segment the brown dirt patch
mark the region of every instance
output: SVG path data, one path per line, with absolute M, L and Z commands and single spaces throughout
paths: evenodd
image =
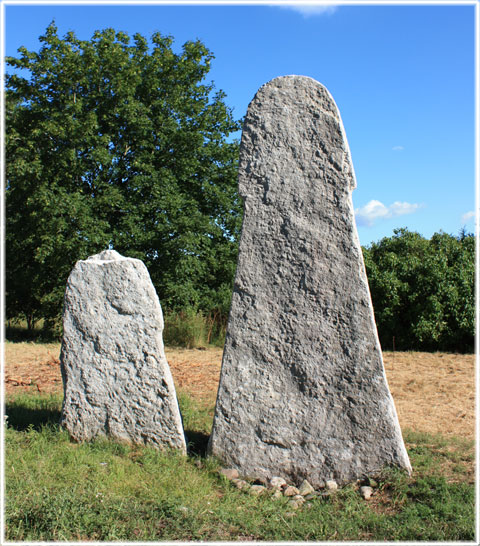
M 458 436 L 473 439 L 475 430 L 475 355 L 460 355 L 443 353 L 385 352 L 384 358 L 387 377 L 402 428 L 409 428 L 416 431 Z M 22 391 L 58 392 L 63 389 L 58 358 L 60 349 L 60 344 L 9 343 L 5 344 L 5 387 L 8 394 Z M 196 349 L 180 349 L 166 348 L 166 354 L 176 386 L 203 402 L 213 404 L 215 400 L 221 366 L 222 348 Z
M 40 392 L 57 392 L 62 390 L 62 381 L 59 362 L 60 344 L 39 344 L 23 342 L 19 343 L 6 342 L 4 347 L 5 363 L 5 389 L 7 394 L 18 392 L 21 390 L 32 390 Z
M 475 356 L 444 353 L 396 352 L 384 352 L 384 359 L 387 378 L 402 428 L 409 428 L 416 431 L 453 435 L 473 439 L 475 432 Z
M 200 399 L 205 402 L 215 403 L 218 386 L 223 350 L 222 348 L 213 348 L 205 350 L 193 349 L 175 349 L 165 348 L 166 355 L 176 386 L 187 392 L 195 398 Z

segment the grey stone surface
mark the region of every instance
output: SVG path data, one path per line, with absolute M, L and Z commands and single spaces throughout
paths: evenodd
M 104 435 L 134 443 L 144 443 L 159 447 L 177 448 L 186 453 L 186 443 L 172 376 L 165 356 L 162 337 L 163 321 L 161 306 L 147 270 L 142 261 L 124 257 L 111 249 L 76 263 L 69 277 L 65 293 L 63 322 L 64 332 L 61 353 L 61 367 L 64 386 L 64 400 L 61 421 L 75 440 L 85 441 Z
M 244 200 L 244 214 L 237 269 L 209 451 L 245 475 L 284 476 L 298 484 L 305 478 L 315 487 L 332 478 L 341 483 L 374 473 L 388 463 L 410 469 L 393 401 L 387 385 L 360 245 L 356 229 L 351 194 L 355 186 L 355 178 L 349 150 L 339 112 L 329 92 L 314 79 L 298 76 L 288 76 L 275 79 L 261 87 L 249 106 L 243 127 L 239 171 L 239 191 Z

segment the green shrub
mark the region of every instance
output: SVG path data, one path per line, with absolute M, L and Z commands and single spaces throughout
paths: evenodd
M 475 331 L 475 236 L 462 231 L 457 237 L 442 232 L 434 234 L 430 240 L 406 229 L 395 229 L 393 237 L 387 237 L 363 249 L 366 270 L 382 349 L 461 352 L 473 352 Z
M 205 319 L 202 313 L 191 310 L 176 312 L 169 313 L 165 315 L 165 325 L 163 335 L 165 345 L 174 346 L 179 346 L 189 348 L 194 348 L 206 345 L 206 324 Z
M 191 309 L 178 312 L 167 312 L 165 315 L 165 325 L 163 335 L 165 345 L 192 348 L 202 347 L 210 344 L 219 346 L 223 345 L 225 334 L 226 324 L 219 315 L 212 314 L 206 317 L 202 312 Z

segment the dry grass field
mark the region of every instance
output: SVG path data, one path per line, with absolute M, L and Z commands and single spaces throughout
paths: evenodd
M 396 406 L 401 426 L 418 432 L 437 433 L 473 439 L 475 431 L 475 356 L 440 353 L 400 352 L 385 352 L 384 356 L 387 378 Z M 7 343 L 5 345 L 5 384 L 7 393 L 26 391 L 53 392 L 63 390 L 59 364 L 59 344 Z M 166 348 L 166 354 L 177 386 L 201 401 L 214 403 L 220 371 L 222 352 L 221 348 L 197 349 L 182 349 Z

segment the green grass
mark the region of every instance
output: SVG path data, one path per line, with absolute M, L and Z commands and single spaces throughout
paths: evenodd
M 469 442 L 407 432 L 405 438 L 414 471 L 412 478 L 397 470 L 388 469 L 376 480 L 375 494 L 370 501 L 364 501 L 355 486 L 347 486 L 328 498 L 317 498 L 293 514 L 285 499 L 274 500 L 269 497 L 254 497 L 237 489 L 218 473 L 219 462 L 204 455 L 212 420 L 213 408 L 201 405 L 180 392 L 179 399 L 191 450 L 187 457 L 146 447 L 132 446 L 102 439 L 90 443 L 76 444 L 57 426 L 61 404 L 60 396 L 23 395 L 7 399 L 8 424 L 5 437 L 6 522 L 6 539 L 12 541 L 163 541 L 167 540 L 196 541 L 328 541 L 333 540 L 474 541 L 473 444 Z

